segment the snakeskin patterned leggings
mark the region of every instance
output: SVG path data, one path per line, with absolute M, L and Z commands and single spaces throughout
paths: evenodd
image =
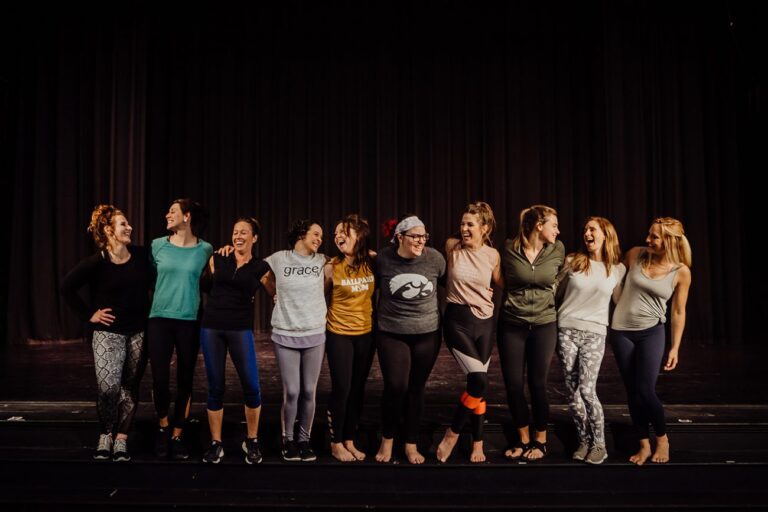
M 143 332 L 127 335 L 95 330 L 92 337 L 92 346 L 94 357 L 94 363 L 98 389 L 97 408 L 102 433 L 115 433 L 128 434 L 131 427 L 138 403 L 139 385 L 147 362 Z

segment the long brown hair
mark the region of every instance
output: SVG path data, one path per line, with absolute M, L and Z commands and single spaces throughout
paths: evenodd
M 603 232 L 605 239 L 601 249 L 601 255 L 606 271 L 606 275 L 609 276 L 614 265 L 618 265 L 621 260 L 621 251 L 618 236 L 614 227 L 610 221 L 604 217 L 594 216 L 590 216 L 584 223 L 585 228 L 589 222 L 593 221 L 598 224 L 599 228 Z M 570 267 L 576 272 L 581 272 L 588 275 L 591 269 L 591 265 L 588 253 L 583 249 L 568 256 L 571 260 Z
M 357 238 L 354 250 L 353 262 L 349 267 L 349 273 L 358 273 L 361 269 L 368 272 L 372 271 L 373 263 L 370 253 L 369 246 L 370 227 L 367 220 L 358 214 L 353 213 L 347 215 L 336 223 L 336 226 L 341 225 L 344 232 L 348 235 L 351 229 L 357 233 Z M 332 259 L 333 266 L 344 261 L 344 255 L 340 253 Z

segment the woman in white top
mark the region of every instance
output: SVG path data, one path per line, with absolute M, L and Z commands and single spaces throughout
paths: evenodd
M 573 455 L 574 459 L 600 465 L 607 457 L 605 438 L 603 409 L 596 393 L 596 383 L 604 354 L 611 298 L 618 300 L 626 268 L 620 261 L 621 255 L 618 237 L 614 227 L 609 220 L 602 217 L 590 217 L 585 224 L 583 234 L 584 250 L 567 256 L 557 292 L 559 303 L 557 312 L 558 332 L 557 352 L 562 365 L 569 398 L 569 408 L 577 429 L 579 445 Z

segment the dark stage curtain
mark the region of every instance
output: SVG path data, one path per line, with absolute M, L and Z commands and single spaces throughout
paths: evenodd
M 685 5 L 640 1 L 491 3 L 453 1 L 405 4 L 364 2 L 277 2 L 247 9 L 226 4 L 174 7 L 118 2 L 112 5 L 31 13 L 29 8 L 5 21 L 7 67 L 3 71 L 2 163 L 9 168 L 7 213 L 12 222 L 7 253 L 7 329 L 9 342 L 78 337 L 82 330 L 56 291 L 65 272 L 92 251 L 85 229 L 91 207 L 109 201 L 125 209 L 142 245 L 164 234 L 164 214 L 172 198 L 190 196 L 205 202 L 213 215 L 205 238 L 217 246 L 228 242 L 232 222 L 238 215 L 253 214 L 262 219 L 261 256 L 284 247 L 284 235 L 294 219 L 310 217 L 322 223 L 326 233 L 325 252 L 332 253 L 332 225 L 344 212 L 362 212 L 375 225 L 408 210 L 424 218 L 438 248 L 457 227 L 464 204 L 480 198 L 493 204 L 499 223 L 496 244 L 516 229 L 519 210 L 532 203 L 556 206 L 565 247 L 576 249 L 586 215 L 606 215 L 617 227 L 624 248 L 643 243 L 650 219 L 663 214 L 684 221 L 695 254 L 686 339 L 706 343 L 739 343 L 751 340 L 750 313 L 766 307 L 745 282 L 741 264 L 749 248 L 742 202 L 753 197 L 740 178 L 756 166 L 757 151 L 750 148 L 761 107 L 753 96 L 760 93 L 730 24 L 740 13 L 727 3 Z M 260 297 L 256 328 L 267 329 L 269 303 Z

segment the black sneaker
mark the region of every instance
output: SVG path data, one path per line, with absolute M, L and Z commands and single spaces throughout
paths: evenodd
M 203 457 L 203 462 L 217 464 L 223 459 L 224 455 L 224 451 L 220 441 L 212 441 L 211 445 L 205 453 Z
M 131 458 L 127 448 L 127 441 L 124 439 L 115 439 L 113 447 L 113 460 L 117 462 L 125 462 L 130 461 Z
M 154 450 L 155 454 L 158 458 L 164 458 L 168 456 L 169 442 L 169 433 L 167 429 L 160 427 L 156 433 L 155 446 Z
M 317 458 L 308 441 L 303 441 L 298 443 L 298 448 L 301 460 L 305 462 L 311 462 L 316 460 Z
M 245 454 L 245 462 L 249 464 L 260 464 L 262 461 L 262 455 L 259 448 L 258 443 L 256 438 L 248 438 L 242 442 L 242 448 Z
M 190 457 L 187 449 L 181 437 L 176 436 L 171 438 L 170 443 L 170 455 L 173 460 L 186 460 Z
M 300 455 L 299 450 L 295 442 L 291 440 L 284 440 L 282 448 L 282 456 L 285 461 L 298 461 L 302 460 Z
M 101 434 L 99 438 L 98 444 L 95 452 L 93 458 L 97 460 L 106 460 L 110 458 L 112 454 L 113 440 L 111 434 Z

